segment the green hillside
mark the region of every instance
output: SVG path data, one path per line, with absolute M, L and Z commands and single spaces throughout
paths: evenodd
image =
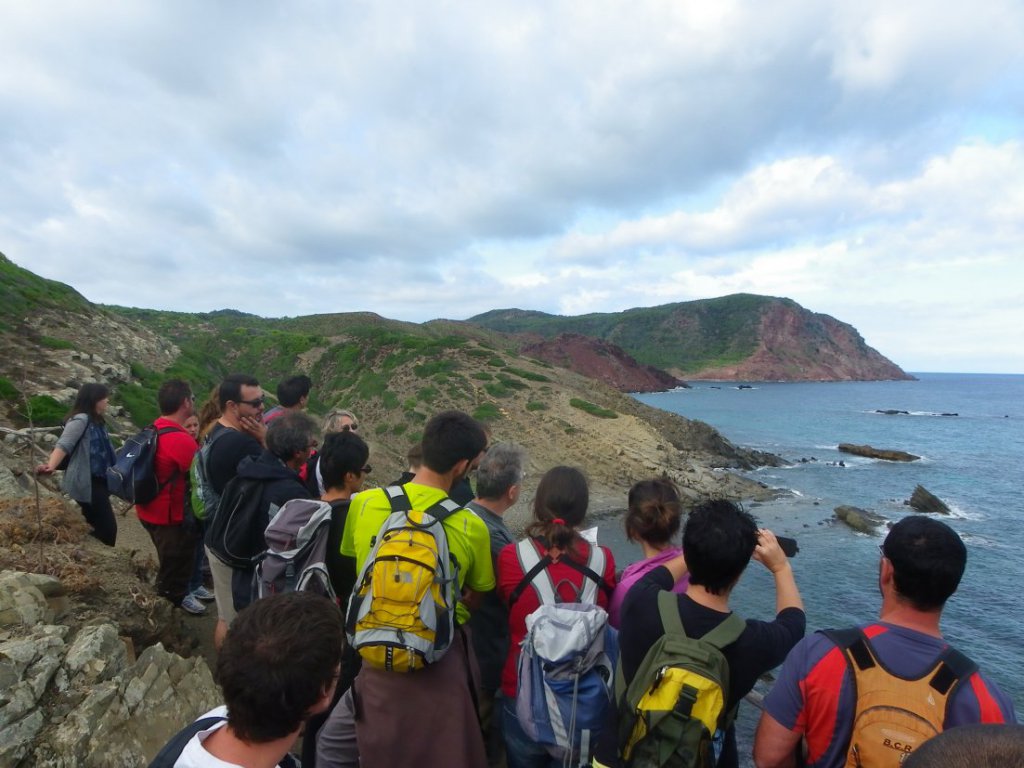
M 532 333 L 549 339 L 563 333 L 578 333 L 606 340 L 620 346 L 640 362 L 667 370 L 696 370 L 738 363 L 749 357 L 756 350 L 761 315 L 766 306 L 776 302 L 797 306 L 792 300 L 747 294 L 736 294 L 726 297 L 627 310 L 619 313 L 598 313 L 569 317 L 519 310 L 496 310 L 471 318 L 468 322 L 493 330 L 509 333 Z
M 40 277 L 16 265 L 0 252 L 0 330 L 10 330 L 33 310 L 40 308 L 46 308 L 70 311 L 86 311 L 92 306 L 83 296 L 69 286 L 59 282 Z

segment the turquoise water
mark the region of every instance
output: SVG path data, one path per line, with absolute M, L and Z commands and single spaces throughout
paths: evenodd
M 758 469 L 750 475 L 772 486 L 794 492 L 782 500 L 749 507 L 765 527 L 798 538 L 801 549 L 793 564 L 808 611 L 808 631 L 873 619 L 878 613 L 877 573 L 879 537 L 870 537 L 830 523 L 834 506 L 851 503 L 895 521 L 910 511 L 903 503 L 919 483 L 944 500 L 954 512 L 946 521 L 960 533 L 969 547 L 967 573 L 943 615 L 945 637 L 973 658 L 1012 697 L 1019 712 L 1024 704 L 1024 601 L 1018 584 L 1024 574 L 1024 376 L 944 374 L 918 374 L 919 382 L 755 383 L 748 390 L 729 383 L 695 383 L 692 389 L 637 396 L 643 403 L 710 423 L 734 443 L 775 453 L 794 463 L 791 467 Z M 753 562 L 734 594 L 734 605 L 745 615 L 767 619 L 774 613 L 773 583 L 763 568 Z M 923 458 L 908 464 L 870 460 L 838 453 L 840 441 L 908 451 Z M 616 526 L 604 523 L 600 535 L 625 565 L 637 556 Z M 881 415 L 875 410 L 906 410 L 909 415 Z

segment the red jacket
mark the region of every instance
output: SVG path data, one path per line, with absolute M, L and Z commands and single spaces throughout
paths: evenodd
M 199 447 L 195 440 L 177 423 L 165 417 L 160 417 L 153 424 L 158 429 L 171 427 L 175 430 L 159 436 L 154 462 L 157 479 L 161 486 L 160 492 L 155 499 L 147 504 L 137 504 L 136 509 L 139 519 L 145 522 L 157 525 L 180 525 L 183 520 L 187 480 L 192 460 Z

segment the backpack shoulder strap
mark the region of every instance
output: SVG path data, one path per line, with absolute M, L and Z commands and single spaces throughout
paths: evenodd
M 688 637 L 681 620 L 676 593 L 663 590 L 658 592 L 657 599 L 658 607 L 663 629 L 666 634 Z
M 425 512 L 435 518 L 438 522 L 442 522 L 463 508 L 462 506 L 450 498 L 447 497 L 430 506 Z
M 388 499 L 391 506 L 392 512 L 409 512 L 412 508 L 411 501 L 403 486 L 397 485 L 385 487 L 384 491 Z
M 825 629 L 820 632 L 832 641 L 852 664 L 854 673 L 859 670 L 864 670 L 876 666 L 877 662 L 871 650 L 867 637 L 859 627 L 850 627 L 841 629 Z
M 978 669 L 978 665 L 961 652 L 949 645 L 940 657 L 938 668 L 928 684 L 941 694 L 944 694 L 956 685 L 972 676 Z
M 560 562 L 584 575 L 585 579 L 579 590 L 580 602 L 597 604 L 597 590 L 601 589 L 609 598 L 613 590 L 604 580 L 602 575 L 606 566 L 606 558 L 605 551 L 599 545 L 591 544 L 587 564 L 582 564 L 569 557 L 563 557 Z
M 736 641 L 746 629 L 746 621 L 735 612 L 731 612 L 719 625 L 704 635 L 701 639 L 721 650 Z
M 540 604 L 555 604 L 557 600 L 549 574 L 537 584 L 537 576 L 553 562 L 549 554 L 540 557 L 532 540 L 528 538 L 517 543 L 516 550 L 518 561 L 524 573 L 524 577 L 510 594 L 509 603 L 510 608 L 521 596 L 527 587 L 532 586 L 537 593 Z
M 193 737 L 219 723 L 224 721 L 228 718 L 221 716 L 211 716 L 196 720 L 177 733 L 158 753 L 150 764 L 148 768 L 173 768 L 177 760 Z

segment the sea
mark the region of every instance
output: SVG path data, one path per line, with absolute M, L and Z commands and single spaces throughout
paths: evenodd
M 1018 713 L 1024 711 L 1024 493 L 1024 376 L 916 372 L 917 381 L 780 383 L 746 382 L 694 382 L 691 388 L 636 396 L 646 404 L 710 424 L 735 444 L 773 453 L 790 462 L 787 466 L 759 468 L 747 475 L 779 490 L 778 500 L 746 505 L 763 526 L 798 540 L 799 551 L 792 561 L 807 613 L 809 631 L 877 619 L 880 602 L 877 583 L 879 554 L 884 528 L 876 535 L 859 534 L 833 519 L 833 508 L 846 504 L 870 510 L 893 522 L 914 511 L 905 503 L 919 483 L 947 503 L 953 513 L 940 517 L 960 534 L 968 547 L 968 568 L 957 592 L 947 604 L 941 625 L 945 637 L 972 658 L 1013 700 Z M 774 616 L 774 583 L 765 569 L 753 561 L 732 596 L 733 608 L 750 619 Z M 922 458 L 910 463 L 872 460 L 838 452 L 838 443 L 853 443 L 906 451 Z M 641 557 L 613 522 L 603 520 L 599 540 L 613 549 L 620 567 Z M 738 726 L 741 754 L 747 753 L 757 717 L 756 708 L 745 703 Z

